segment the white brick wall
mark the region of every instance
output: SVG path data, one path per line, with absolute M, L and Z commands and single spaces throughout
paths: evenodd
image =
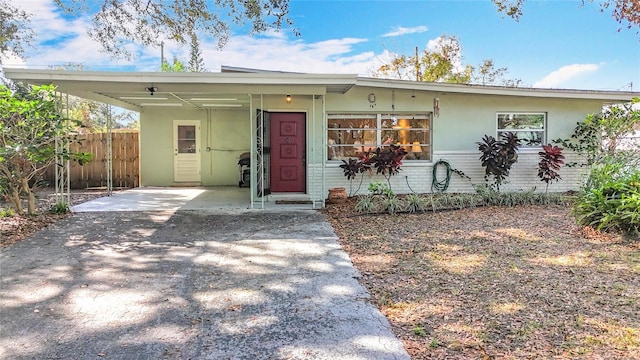
M 433 156 L 434 161 L 445 160 L 449 162 L 452 168 L 459 169 L 473 180 L 464 179 L 452 172 L 450 183 L 447 192 L 474 192 L 473 185 L 484 184 L 484 170 L 479 161 L 480 152 L 435 152 Z M 538 150 L 524 150 L 519 153 L 518 161 L 512 168 L 507 184 L 503 184 L 502 190 L 508 191 L 529 190 L 533 188 L 540 192 L 545 191 L 545 183 L 539 180 L 537 176 L 537 166 L 539 159 Z M 431 193 L 433 163 L 405 162 L 400 173 L 391 178 L 391 188 L 395 193 L 400 194 L 411 193 L 411 189 L 417 193 Z M 320 173 L 320 177 L 310 176 L 309 180 L 310 192 L 315 196 L 326 196 L 330 187 L 345 187 L 349 192 L 349 183 L 344 176 L 339 163 L 327 163 L 325 170 L 325 187 L 321 192 L 322 186 L 321 168 L 309 172 L 315 174 Z M 561 192 L 578 189 L 583 179 L 584 169 L 579 167 L 562 167 L 560 171 L 561 180 L 550 184 L 549 192 Z M 357 194 L 366 194 L 369 183 L 377 181 L 387 182 L 383 176 L 365 173 L 362 184 Z M 443 180 L 445 176 L 445 167 L 439 167 L 438 178 Z M 577 156 L 573 154 L 565 154 L 567 157 L 566 162 L 577 161 Z M 354 193 L 360 181 L 360 176 L 352 182 Z

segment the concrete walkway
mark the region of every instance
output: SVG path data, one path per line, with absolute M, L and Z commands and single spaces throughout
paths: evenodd
M 331 228 L 319 212 L 251 212 L 235 215 L 216 214 L 193 211 L 156 212 L 100 212 L 78 213 L 21 242 L 3 249 L 0 255 L 0 359 L 409 359 L 402 345 L 392 333 L 388 322 L 369 301 L 369 294 L 357 281 L 359 275 L 340 246 Z
M 72 207 L 73 212 L 136 211 L 162 211 L 195 210 L 222 213 L 233 214 L 250 210 L 251 202 L 249 188 L 240 188 L 233 186 L 218 186 L 216 187 L 143 187 L 114 192 L 112 196 L 95 199 Z M 255 201 L 253 210 L 261 210 L 263 205 L 266 210 L 309 210 L 313 209 L 313 204 L 295 204 L 279 205 L 272 201 L 263 202 Z

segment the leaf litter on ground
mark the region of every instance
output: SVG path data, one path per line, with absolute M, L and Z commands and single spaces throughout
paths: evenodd
M 346 204 L 330 205 L 323 211 L 338 235 L 343 246 L 362 275 L 361 280 L 413 359 L 532 359 L 543 358 L 566 359 L 640 359 L 640 240 L 578 228 L 571 217 L 569 208 L 561 206 L 484 207 L 435 213 L 354 215 L 355 200 L 351 199 Z

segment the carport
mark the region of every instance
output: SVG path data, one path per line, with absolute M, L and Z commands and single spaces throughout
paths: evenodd
M 325 175 L 326 159 L 326 125 L 325 96 L 330 93 L 346 93 L 357 81 L 356 75 L 304 74 L 268 72 L 240 73 L 236 72 L 208 73 L 131 73 L 12 69 L 6 69 L 7 76 L 15 81 L 36 84 L 54 84 L 60 92 L 104 103 L 140 113 L 140 183 L 142 187 L 193 187 L 228 186 L 239 182 L 238 161 L 242 154 L 250 153 L 250 159 L 247 204 L 249 208 L 266 209 L 277 202 L 309 205 L 313 208 L 323 208 L 326 195 Z M 63 195 L 69 192 L 65 170 L 68 166 L 58 166 L 60 173 L 56 176 L 57 192 Z M 274 138 L 276 133 L 280 136 L 276 144 Z M 107 178 L 107 191 L 112 189 Z M 67 144 L 60 144 L 60 153 Z M 105 163 L 109 170 L 110 159 Z

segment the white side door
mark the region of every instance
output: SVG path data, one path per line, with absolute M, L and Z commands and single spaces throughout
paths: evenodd
M 174 182 L 201 182 L 200 167 L 201 159 L 200 142 L 200 122 L 197 120 L 174 120 L 173 124 L 174 130 Z

